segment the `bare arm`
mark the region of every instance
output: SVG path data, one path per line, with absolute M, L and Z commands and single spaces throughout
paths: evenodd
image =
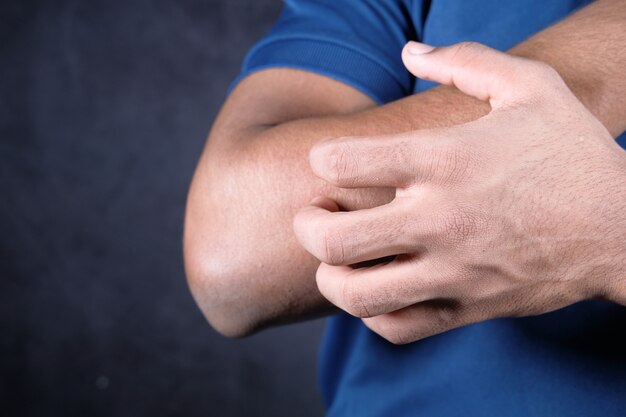
M 194 296 L 211 324 L 226 336 L 241 336 L 268 325 L 331 311 L 330 305 L 318 292 L 314 277 L 318 262 L 298 245 L 292 231 L 292 219 L 296 211 L 316 195 L 325 194 L 336 199 L 346 210 L 379 205 L 393 199 L 393 191 L 388 189 L 352 190 L 333 188 L 313 175 L 308 165 L 308 152 L 312 145 L 325 138 L 352 135 L 372 135 L 451 125 L 475 119 L 488 112 L 489 106 L 448 87 L 441 87 L 379 107 L 363 94 L 343 84 L 315 74 L 290 69 L 273 69 L 253 74 L 242 81 L 229 97 L 215 123 L 200 161 L 191 187 L 186 215 L 184 251 L 188 279 Z M 622 72 L 625 63 L 614 50 L 624 50 L 626 39 L 624 2 L 606 1 L 593 4 L 559 24 L 542 32 L 514 49 L 512 53 L 545 61 L 556 69 L 585 105 L 616 135 L 623 130 L 626 111 L 623 95 L 626 85 Z

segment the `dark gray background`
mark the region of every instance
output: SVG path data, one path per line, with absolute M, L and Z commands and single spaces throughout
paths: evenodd
M 0 1 L 0 326 L 0 407 L 4 416 L 306 416 L 322 414 L 315 372 L 315 362 L 322 322 L 271 330 L 244 341 L 226 340 L 211 330 L 193 303 L 182 274 L 181 243 L 183 212 L 187 187 L 207 132 L 248 47 L 268 29 L 280 10 L 279 0 L 73 1 Z

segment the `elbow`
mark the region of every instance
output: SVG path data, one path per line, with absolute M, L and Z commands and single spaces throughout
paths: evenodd
M 253 307 L 255 299 L 250 284 L 246 285 L 247 278 L 241 272 L 235 271 L 221 258 L 207 254 L 203 257 L 185 254 L 185 266 L 187 282 L 193 297 L 204 316 L 213 329 L 225 337 L 238 338 L 248 336 L 260 330 L 262 325 L 257 309 Z
M 255 281 L 249 272 L 248 264 L 237 244 L 237 237 L 232 232 L 232 219 L 226 214 L 230 211 L 224 207 L 231 202 L 222 193 L 220 183 L 208 181 L 217 175 L 213 173 L 202 172 L 202 175 L 196 174 L 191 186 L 185 214 L 183 245 L 183 252 L 185 273 L 192 296 L 209 324 L 219 333 L 227 337 L 238 338 L 249 335 L 259 330 L 262 324 L 261 307 L 258 302 L 258 288 L 254 286 Z M 217 163 L 203 169 L 217 169 L 224 180 L 223 167 Z
M 234 160 L 228 159 L 224 153 L 213 153 L 213 158 L 200 163 L 190 188 L 185 215 L 183 250 L 186 278 L 193 297 L 209 324 L 219 333 L 228 337 L 238 338 L 250 335 L 271 325 L 282 322 L 284 310 L 291 306 L 285 290 L 278 285 L 282 281 L 281 270 L 272 260 L 277 252 L 275 247 L 267 244 L 266 234 L 270 229 L 267 224 L 276 225 L 275 219 L 268 220 L 268 207 L 251 207 L 250 201 L 262 200 L 259 196 L 264 190 L 262 182 L 255 182 L 259 177 L 266 178 L 258 169 L 252 171 L 245 157 Z M 238 153 L 232 150 L 230 157 Z

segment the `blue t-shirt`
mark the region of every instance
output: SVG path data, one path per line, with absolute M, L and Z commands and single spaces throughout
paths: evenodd
M 404 346 L 392 345 L 366 328 L 359 319 L 343 314 L 330 318 L 321 353 L 320 378 L 329 416 L 438 416 L 626 416 L 626 308 L 606 302 L 590 301 L 537 317 L 492 320 L 458 329 Z M 433 45 L 447 45 L 463 41 L 477 41 L 501 50 L 509 48 L 588 3 L 583 0 L 481 0 L 286 0 L 281 17 L 270 33 L 248 53 L 240 78 L 260 69 L 271 67 L 293 67 L 326 75 L 358 88 L 379 103 L 385 103 L 431 87 L 431 83 L 414 79 L 403 66 L 400 57 L 401 48 L 409 39 L 417 39 Z M 626 134 L 617 140 L 625 148 Z

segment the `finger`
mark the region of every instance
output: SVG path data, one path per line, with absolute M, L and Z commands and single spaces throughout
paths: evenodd
M 330 212 L 336 212 L 340 211 L 338 204 L 333 200 L 327 197 L 321 196 L 316 196 L 309 204 L 323 209 Z
M 472 153 L 466 144 L 473 134 L 468 126 L 457 126 L 452 128 L 425 130 L 394 135 L 371 137 L 349 137 L 323 141 L 314 146 L 310 153 L 310 165 L 315 174 L 333 185 L 344 188 L 383 187 L 405 188 L 419 182 L 449 180 L 456 177 L 461 173 L 460 168 L 467 167 L 472 161 Z M 463 143 L 459 140 L 460 136 L 466 139 Z
M 429 236 L 426 231 L 430 221 L 420 219 L 419 213 L 411 213 L 412 207 L 405 201 L 395 201 L 379 207 L 349 212 L 340 212 L 332 213 L 315 202 L 299 211 L 294 218 L 294 233 L 303 247 L 322 262 L 332 265 L 346 265 L 397 254 L 412 252 L 421 244 L 425 244 Z M 420 243 L 420 236 L 424 241 Z
M 411 183 L 415 175 L 413 162 L 409 156 L 419 152 L 419 146 L 413 146 L 415 141 L 407 133 L 393 136 L 365 137 L 349 137 L 325 141 L 316 145 L 311 149 L 309 157 L 311 167 L 315 174 L 334 185 L 345 188 L 368 187 L 403 187 Z
M 404 344 L 416 341 L 437 334 L 486 319 L 480 314 L 480 310 L 473 307 L 464 305 L 454 300 L 448 299 L 436 299 L 416 304 L 406 308 L 391 313 L 363 319 L 363 323 L 371 330 L 392 343 L 397 344 Z
M 490 101 L 492 107 L 496 107 L 504 103 L 513 101 L 524 96 L 528 88 L 523 81 L 530 68 L 542 64 L 523 58 L 513 56 L 474 42 L 465 42 L 446 47 L 434 47 L 416 42 L 409 42 L 403 50 L 402 57 L 405 65 L 409 71 L 419 78 L 433 81 L 448 85 L 453 85 L 465 93 L 485 101 Z
M 432 268 L 427 259 L 419 255 L 410 257 L 400 256 L 391 262 L 364 268 L 355 269 L 349 266 L 332 266 L 322 263 L 317 270 L 316 279 L 318 288 L 324 297 L 343 310 L 356 317 L 371 317 L 396 311 L 423 301 L 447 296 L 454 286 L 451 280 L 446 279 L 446 272 Z

